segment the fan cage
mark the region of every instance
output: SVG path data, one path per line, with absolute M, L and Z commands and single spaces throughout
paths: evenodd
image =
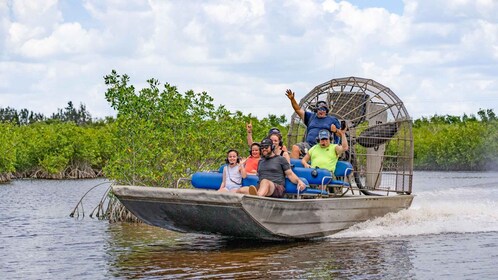
M 413 144 L 412 121 L 403 103 L 393 91 L 374 80 L 355 77 L 347 77 L 345 78 L 333 79 L 315 87 L 304 97 L 300 100 L 299 105 L 306 111 L 314 111 L 318 101 L 325 101 L 330 108 L 329 114 L 345 121 L 348 125 L 347 138 L 350 150 L 340 159 L 350 161 L 354 167 L 351 183 L 359 189 L 404 193 L 408 194 L 412 192 L 413 164 Z M 294 113 L 291 118 L 288 136 L 288 147 L 305 140 L 306 127 L 298 115 Z

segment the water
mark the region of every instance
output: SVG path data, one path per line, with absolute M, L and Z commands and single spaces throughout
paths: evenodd
M 88 217 L 108 185 L 97 187 L 84 201 L 85 219 L 73 219 L 68 216 L 80 198 L 89 188 L 106 180 L 19 180 L 0 186 L 0 274 L 3 279 L 120 279 L 133 278 L 150 279 L 207 278 L 230 279 L 236 278 L 283 279 L 496 279 L 498 254 L 498 173 L 457 172 L 416 172 L 414 176 L 414 191 L 416 197 L 410 209 L 360 224 L 340 233 L 318 241 L 291 243 L 251 242 L 188 234 L 180 234 L 140 224 L 112 224 Z

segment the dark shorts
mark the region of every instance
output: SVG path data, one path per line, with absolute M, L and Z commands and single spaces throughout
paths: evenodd
M 309 143 L 307 142 L 301 142 L 294 144 L 299 147 L 300 151 L 300 153 L 299 157 L 302 158 L 305 156 L 311 147 Z
M 274 183 L 275 188 L 273 193 L 272 193 L 271 197 L 278 198 L 283 198 L 285 193 L 285 187 L 282 185 L 281 185 Z

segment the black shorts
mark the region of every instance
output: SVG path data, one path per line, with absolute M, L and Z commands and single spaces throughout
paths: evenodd
M 274 183 L 275 188 L 274 189 L 273 193 L 272 193 L 271 197 L 278 198 L 283 198 L 285 193 L 285 187 L 282 185 L 281 185 Z

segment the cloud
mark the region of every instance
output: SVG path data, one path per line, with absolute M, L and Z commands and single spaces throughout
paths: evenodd
M 263 117 L 270 113 L 290 117 L 292 109 L 284 93 L 287 88 L 295 89 L 298 98 L 303 97 L 315 86 L 333 78 L 356 76 L 373 79 L 390 88 L 402 99 L 413 118 L 439 113 L 457 115 L 475 113 L 480 108 L 496 109 L 498 103 L 496 78 L 498 69 L 498 24 L 494 16 L 498 13 L 498 3 L 491 1 L 440 0 L 432 1 L 405 1 L 403 12 L 393 13 L 390 6 L 360 7 L 347 1 L 155 1 L 55 1 L 13 1 L 0 3 L 2 52 L 0 63 L 0 107 L 26 108 L 48 114 L 72 101 L 76 104 L 82 102 L 93 115 L 99 117 L 114 114 L 105 100 L 103 77 L 113 69 L 130 76 L 137 88 L 145 86 L 145 81 L 152 77 L 177 86 L 181 90 L 207 91 L 218 104 L 224 104 L 230 109 Z

